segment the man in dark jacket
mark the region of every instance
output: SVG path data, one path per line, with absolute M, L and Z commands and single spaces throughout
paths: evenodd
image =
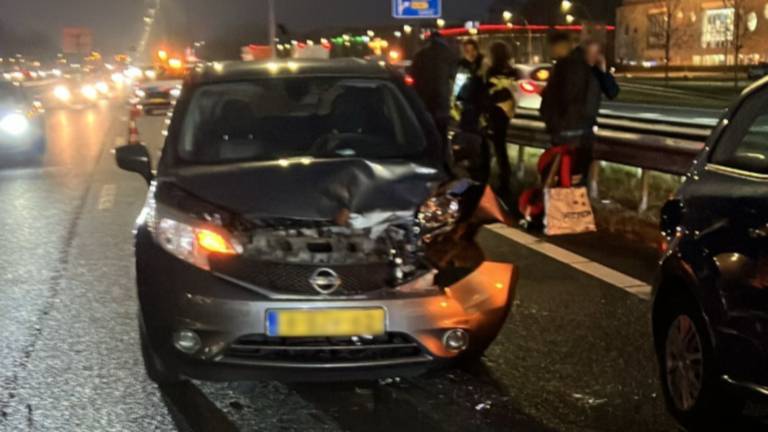
M 443 141 L 447 144 L 448 127 L 450 120 L 452 83 L 457 71 L 457 56 L 455 52 L 438 32 L 433 32 L 427 45 L 416 54 L 411 70 L 411 74 L 415 81 L 414 86 L 416 91 L 426 106 L 436 125 Z
M 573 50 L 571 54 L 557 62 L 552 75 L 544 91 L 540 111 L 552 139 L 553 145 L 570 145 L 574 157 L 572 170 L 573 176 L 580 176 L 579 184 L 585 184 L 592 160 L 594 129 L 602 101 L 603 94 L 610 99 L 616 98 L 620 90 L 618 84 L 607 68 L 606 61 L 602 51 L 602 45 L 598 42 L 590 40 Z

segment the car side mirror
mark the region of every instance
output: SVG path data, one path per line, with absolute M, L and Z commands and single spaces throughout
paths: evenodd
M 143 177 L 148 184 L 153 180 L 154 176 L 152 172 L 151 159 L 145 144 L 130 144 L 122 146 L 115 149 L 115 156 L 118 167 L 124 170 L 137 173 Z
M 452 146 L 454 161 L 454 167 L 457 172 L 474 180 L 481 183 L 487 183 L 490 174 L 489 157 L 483 138 L 480 134 L 462 131 L 455 134 L 452 139 Z

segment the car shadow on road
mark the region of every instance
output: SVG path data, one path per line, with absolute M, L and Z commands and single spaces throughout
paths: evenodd
M 182 432 L 207 432 L 211 431 L 222 432 L 235 432 L 239 430 L 233 422 L 192 382 L 187 381 L 172 385 L 164 385 L 160 387 L 162 398 L 178 430 Z

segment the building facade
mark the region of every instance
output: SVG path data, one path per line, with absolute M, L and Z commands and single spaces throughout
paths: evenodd
M 672 66 L 708 66 L 731 65 L 735 62 L 735 47 L 740 45 L 739 64 L 754 64 L 768 59 L 768 0 L 625 0 L 617 12 L 616 39 L 616 60 L 627 65 L 655 66 L 664 64 L 666 46 L 668 40 L 670 49 L 669 61 Z M 665 25 L 670 18 L 673 25 Z

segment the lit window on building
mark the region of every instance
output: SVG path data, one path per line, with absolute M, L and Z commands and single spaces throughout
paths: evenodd
M 702 48 L 723 48 L 732 40 L 733 36 L 732 31 L 734 19 L 734 8 L 722 8 L 720 9 L 714 9 L 706 10 L 704 14 L 704 19 L 702 25 Z
M 746 23 L 747 29 L 751 32 L 757 31 L 756 30 L 758 26 L 758 17 L 756 12 L 753 11 L 749 13 L 748 14 L 746 18 Z

